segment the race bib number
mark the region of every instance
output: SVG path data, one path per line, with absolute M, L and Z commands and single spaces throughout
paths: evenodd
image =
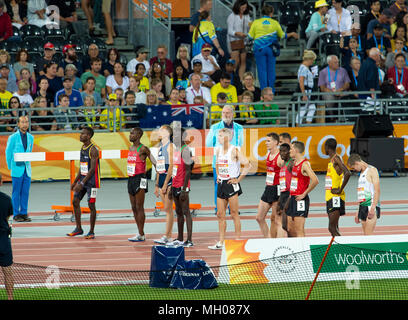
M 91 193 L 90 198 L 92 199 L 96 199 L 97 193 L 97 188 L 91 188 Z
M 286 188 L 286 181 L 285 177 L 281 177 L 279 180 L 280 184 L 279 183 L 280 187 L 280 190 L 285 190 Z
M 301 211 L 299 212 L 305 211 L 305 200 L 299 200 L 301 201 L 297 201 L 297 211 Z
M 332 200 L 332 204 L 333 208 L 340 208 L 341 203 L 340 198 L 341 197 L 333 197 Z
M 365 192 L 364 187 L 359 187 L 357 193 L 358 201 L 360 202 L 364 202 L 366 200 L 365 197 Z
M 332 188 L 332 181 L 331 177 L 327 176 L 326 175 L 325 182 L 325 189 L 327 190 L 331 190 Z
M 128 176 L 134 176 L 135 174 L 135 169 L 136 165 L 135 163 L 131 163 L 127 165 L 127 172 Z
M 145 178 L 141 178 L 140 183 L 140 189 L 146 189 L 147 187 L 147 179 Z
M 275 173 L 273 172 L 267 172 L 266 179 L 266 184 L 269 185 L 273 185 L 275 176 Z
M 176 177 L 178 168 L 178 165 L 174 165 L 173 168 L 172 172 L 172 176 L 173 178 Z
M 157 159 L 156 167 L 156 171 L 160 174 L 162 174 L 166 172 L 165 165 L 165 160 L 164 158 L 161 158 Z
M 86 162 L 81 162 L 80 165 L 80 171 L 81 175 L 86 176 L 88 173 L 88 163 Z
M 290 190 L 292 191 L 296 191 L 298 186 L 298 178 L 294 177 L 292 177 L 290 186 Z
M 220 178 L 227 179 L 229 178 L 228 164 L 219 164 L 218 167 L 218 171 Z

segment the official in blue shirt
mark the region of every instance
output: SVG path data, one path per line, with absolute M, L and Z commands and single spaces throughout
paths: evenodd
M 59 105 L 58 99 L 59 95 L 64 94 L 65 94 L 69 97 L 70 103 L 69 107 L 80 107 L 84 105 L 81 93 L 79 90 L 73 89 L 73 85 L 74 83 L 72 78 L 70 77 L 64 77 L 63 82 L 63 86 L 64 88 L 58 91 L 55 96 L 54 103 L 55 106 Z
M 16 162 L 14 158 L 15 153 L 19 153 L 32 152 L 34 140 L 34 137 L 28 132 L 29 124 L 27 116 L 21 116 L 18 120 L 18 131 L 8 137 L 6 149 L 6 159 L 8 168 L 11 172 L 12 182 L 12 199 L 14 220 L 18 222 L 26 221 L 27 222 L 31 221 L 27 213 L 28 206 L 29 192 L 31 181 L 31 164 L 29 161 L 21 162 L 20 161 Z
M 218 131 L 223 128 L 228 128 L 233 130 L 233 137 L 230 143 L 235 146 L 239 147 L 243 147 L 244 137 L 244 133 L 243 126 L 233 121 L 234 117 L 234 107 L 231 105 L 225 105 L 222 110 L 222 121 L 211 125 L 210 129 L 206 137 L 206 147 L 213 147 L 213 148 L 221 146 L 217 139 L 218 135 Z M 214 181 L 215 191 L 214 195 L 216 211 L 217 209 L 217 185 L 216 162 L 216 156 L 214 151 L 214 154 L 212 164 Z

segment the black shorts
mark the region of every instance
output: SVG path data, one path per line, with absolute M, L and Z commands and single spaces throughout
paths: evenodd
M 284 210 L 284 208 L 288 199 L 290 196 L 290 191 L 285 191 L 280 194 L 279 201 L 279 208 L 282 210 Z
M 226 199 L 228 199 L 237 194 L 238 194 L 239 197 L 242 193 L 242 190 L 240 184 L 236 184 L 235 190 L 233 184 L 228 184 L 228 180 L 222 180 L 221 183 L 217 183 L 217 198 Z
M 158 185 L 159 183 L 159 188 L 162 188 L 164 184 L 167 174 L 168 173 L 163 173 L 165 174 L 159 174 Z M 168 183 L 168 186 L 171 186 L 172 184 L 172 179 L 171 177 Z
M 176 188 L 172 186 L 171 189 L 171 193 L 173 198 L 179 198 L 179 195 L 180 197 L 182 191 L 182 187 Z
M 0 267 L 7 267 L 13 264 L 13 259 L 11 243 L 11 239 L 10 239 L 8 234 L 7 233 L 3 233 L 1 234 L 0 235 Z
M 87 201 L 90 203 L 94 203 L 96 202 L 97 188 L 86 186 L 88 185 L 84 185 L 80 192 L 76 192 L 74 193 L 74 197 L 79 198 L 77 199 L 82 200 L 86 193 L 87 195 Z
M 273 204 L 271 203 L 276 202 L 279 200 L 279 196 L 278 191 L 279 185 L 267 185 L 261 198 L 261 200 L 269 204 Z
M 336 211 L 339 211 L 341 216 L 345 215 L 345 201 L 340 198 L 339 197 L 339 202 L 333 205 L 333 198 L 328 201 L 326 201 L 326 208 L 327 214 L 329 214 Z
M 303 200 L 299 201 L 295 201 L 295 196 L 293 194 L 290 198 L 289 202 L 288 211 L 285 213 L 289 216 L 294 217 L 302 217 L 307 218 L 308 216 L 309 208 L 310 204 L 310 200 L 308 194 Z
M 358 216 L 359 220 L 365 221 L 367 220 L 368 212 L 369 207 L 368 206 L 364 206 L 360 205 L 359 207 Z M 380 207 L 377 206 L 376 209 L 376 214 L 378 220 L 380 217 L 380 211 L 381 213 Z
M 146 194 L 148 191 L 148 185 L 147 181 L 146 176 L 145 174 L 141 174 L 133 176 L 132 176 L 128 178 L 128 193 L 133 196 L 137 194 L 140 189 L 146 190 L 145 191 Z M 140 186 L 141 181 L 142 177 L 144 179 L 146 179 L 145 188 L 144 188 Z

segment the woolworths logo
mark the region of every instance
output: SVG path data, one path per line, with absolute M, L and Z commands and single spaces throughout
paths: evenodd
M 345 272 L 349 266 L 357 266 L 360 271 L 387 271 L 404 270 L 408 271 L 408 243 L 387 243 L 355 244 L 334 244 L 331 248 L 321 271 L 324 273 Z M 314 245 L 310 246 L 314 272 L 318 270 L 321 261 L 328 246 Z

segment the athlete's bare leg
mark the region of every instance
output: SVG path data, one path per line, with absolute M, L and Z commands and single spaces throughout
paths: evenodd
M 241 235 L 241 225 L 239 213 L 239 207 L 238 194 L 236 194 L 227 200 L 229 205 L 231 218 L 233 219 L 235 230 L 235 239 L 240 239 Z
M 260 229 L 264 237 L 265 238 L 269 237 L 269 230 L 268 226 L 266 222 L 266 217 L 268 212 L 271 207 L 271 205 L 269 203 L 265 202 L 262 200 L 260 200 L 258 207 L 258 212 L 256 217 L 256 221 L 257 221 L 260 227 Z

